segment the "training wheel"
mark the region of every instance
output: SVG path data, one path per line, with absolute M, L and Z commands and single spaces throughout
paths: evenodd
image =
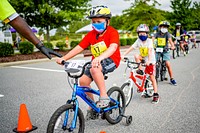
M 127 116 L 126 119 L 126 125 L 129 126 L 132 122 L 132 116 L 130 115 L 131 116 Z

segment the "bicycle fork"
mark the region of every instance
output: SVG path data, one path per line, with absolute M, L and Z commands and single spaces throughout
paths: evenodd
M 76 128 L 76 124 L 78 113 L 79 105 L 77 100 L 75 100 L 75 104 L 73 104 L 74 106 L 73 111 L 74 109 L 74 114 L 73 119 L 71 125 L 71 126 L 67 129 L 71 132 Z M 66 130 L 67 128 L 68 123 L 69 121 L 68 122 L 69 115 L 70 111 L 69 113 L 70 110 L 67 110 L 65 114 L 65 117 L 64 122 L 62 128 L 64 130 Z M 71 104 L 71 100 L 66 103 Z

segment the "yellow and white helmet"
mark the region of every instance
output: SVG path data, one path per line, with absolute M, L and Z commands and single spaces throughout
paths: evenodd
M 88 18 L 91 18 L 89 19 L 93 18 L 97 18 L 101 17 L 110 19 L 112 15 L 110 9 L 106 6 L 100 5 L 102 6 L 97 6 L 92 8 L 89 13 Z

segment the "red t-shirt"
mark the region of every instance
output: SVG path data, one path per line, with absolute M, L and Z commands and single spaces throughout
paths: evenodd
M 119 35 L 117 30 L 110 26 L 108 26 L 106 31 L 103 36 L 100 37 L 100 35 L 97 39 L 97 35 L 98 33 L 94 30 L 90 31 L 83 39 L 79 44 L 79 46 L 83 48 L 84 49 L 88 48 L 91 45 L 98 44 L 96 43 L 104 41 L 107 47 L 107 49 L 110 45 L 110 44 L 114 43 L 118 44 L 118 46 L 115 52 L 110 57 L 114 62 L 116 65 L 116 67 L 118 67 L 120 62 L 121 57 L 120 54 L 119 45 L 120 47 L 119 42 Z M 92 56 L 92 59 L 94 59 L 94 56 Z

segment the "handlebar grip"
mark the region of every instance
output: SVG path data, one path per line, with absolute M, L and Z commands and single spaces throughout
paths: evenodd
M 61 63 L 63 66 L 65 63 L 65 61 L 63 59 Z

